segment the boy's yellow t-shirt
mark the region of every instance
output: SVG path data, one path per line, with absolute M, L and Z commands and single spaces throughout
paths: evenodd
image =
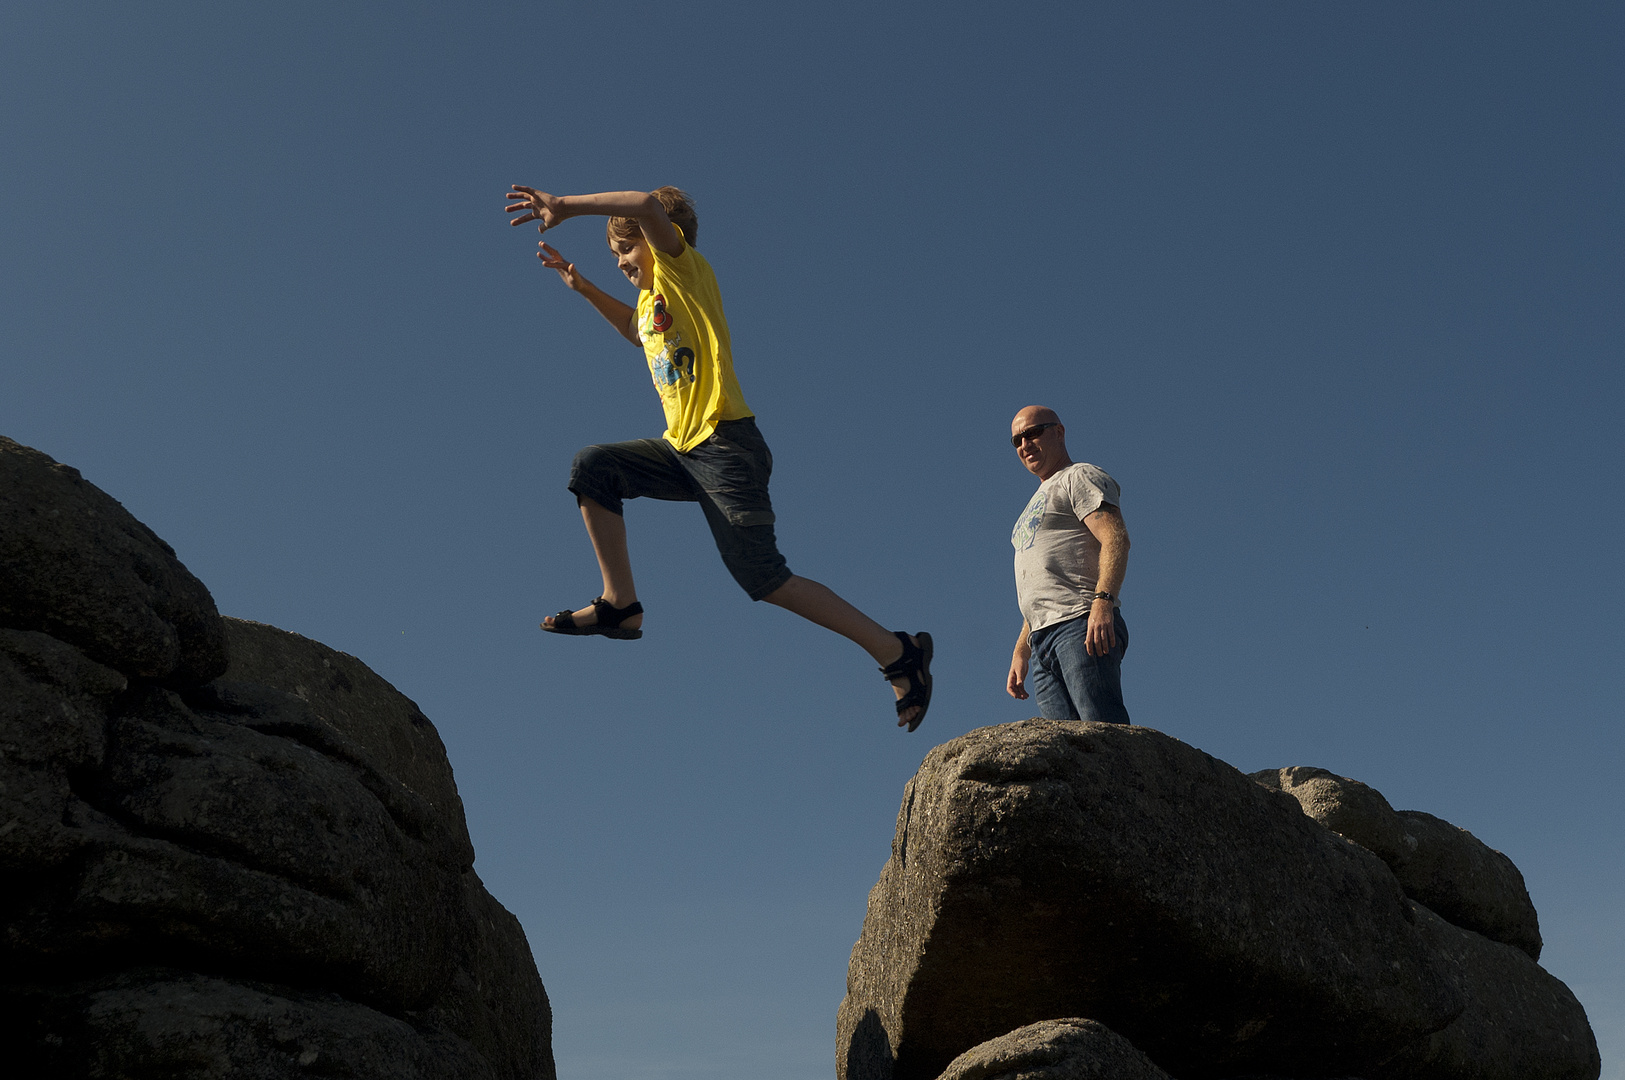
M 640 292 L 637 309 L 637 324 L 655 387 L 659 393 L 667 423 L 664 438 L 679 452 L 686 452 L 709 438 L 719 422 L 753 416 L 744 400 L 732 366 L 729 332 L 715 276 L 707 261 L 685 239 L 683 252 L 674 258 L 650 246 L 655 260 L 652 289 Z

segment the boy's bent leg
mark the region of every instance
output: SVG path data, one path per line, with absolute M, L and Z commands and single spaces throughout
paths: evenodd
M 589 446 L 578 453 L 573 461 L 569 489 L 575 494 L 601 573 L 604 602 L 621 609 L 637 602 L 636 589 L 632 574 L 623 511 L 625 498 L 650 497 L 679 501 L 695 498 L 686 474 L 676 462 L 675 454 L 663 440 L 637 440 L 629 442 Z M 591 626 L 598 620 L 595 608 L 590 605 L 571 614 L 575 626 Z M 626 617 L 620 625 L 628 630 L 641 628 L 642 613 Z M 549 615 L 542 625 L 552 627 L 554 617 Z
M 601 598 L 615 608 L 626 608 L 638 601 L 631 568 L 624 515 L 609 510 L 590 498 L 579 497 L 580 509 L 601 572 L 602 582 Z M 572 618 L 577 626 L 593 625 L 597 618 L 596 610 L 590 604 L 586 609 L 573 613 Z M 641 628 L 643 616 L 639 613 L 623 619 L 620 625 L 629 630 Z
M 648 497 L 672 501 L 693 501 L 697 496 L 694 486 L 679 462 L 675 451 L 662 439 L 643 439 L 623 442 L 591 445 L 579 451 L 572 462 L 568 489 L 579 499 L 591 499 L 614 514 L 623 514 L 623 500 Z
M 602 582 L 601 598 L 614 608 L 627 608 L 638 601 L 631 569 L 624 518 L 622 514 L 611 511 L 589 497 L 578 496 L 582 516 L 601 572 Z M 571 623 L 578 627 L 593 626 L 597 621 L 597 609 L 590 604 L 584 608 L 571 613 Z M 640 629 L 644 617 L 641 612 L 623 618 L 619 625 L 628 630 Z M 544 628 L 553 628 L 556 616 L 549 615 L 542 620 Z

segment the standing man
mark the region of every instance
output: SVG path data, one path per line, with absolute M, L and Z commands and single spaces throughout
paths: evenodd
M 1018 604 L 1025 618 L 1007 677 L 1007 692 L 1016 699 L 1027 700 L 1029 671 L 1042 716 L 1047 719 L 1130 723 L 1121 693 L 1120 670 L 1129 636 L 1117 602 L 1130 544 L 1119 506 L 1119 486 L 1107 473 L 1088 463 L 1073 463 L 1067 451 L 1064 426 L 1052 409 L 1031 405 L 1017 413 L 1012 423 L 1012 442 L 1024 466 L 1041 481 L 1012 532 Z

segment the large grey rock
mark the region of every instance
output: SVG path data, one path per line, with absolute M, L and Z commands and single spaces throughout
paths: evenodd
M 205 592 L 159 541 L 102 494 L 41 454 L 0 443 L 0 1000 L 0 1030 L 8 1063 L 56 1080 L 107 1076 L 330 1076 L 553 1080 L 549 1006 L 521 928 L 481 885 L 445 748 L 421 710 L 354 658 L 274 627 L 218 618 Z
M 327 1012 L 332 1029 L 373 1013 L 418 1032 L 427 1074 L 552 1078 L 549 1007 L 518 922 L 486 893 L 475 872 L 460 803 L 438 737 L 416 707 L 352 658 L 272 627 L 232 622 L 246 659 L 282 649 L 342 678 L 316 692 L 298 666 L 289 688 L 306 690 L 309 701 L 271 684 L 275 671 L 255 670 L 259 683 L 225 679 L 180 694 L 149 683 L 124 688 L 124 678 L 43 633 L 0 631 L 0 724 L 7 737 L 0 765 L 0 806 L 26 809 L 0 828 L 0 863 L 6 870 L 0 994 L 45 1047 L 62 1044 L 119 1000 L 119 1015 L 144 1015 L 154 998 L 123 973 L 155 965 L 182 965 L 226 981 L 167 994 L 154 1016 L 172 1016 L 176 1000 L 208 1003 L 208 1017 L 236 1016 L 241 984 L 275 984 L 300 992 L 302 1015 Z M 200 1038 L 231 1060 L 254 1058 L 260 1022 L 247 1014 L 232 1022 L 198 1019 Z M 163 1071 L 169 1057 L 125 1061 L 125 1067 Z M 397 723 L 361 720 L 361 702 Z M 394 775 L 400 764 L 429 798 Z M 453 1070 L 447 1054 L 479 1064 Z M 143 1044 L 115 1042 L 135 1054 Z
M 938 1080 L 1172 1080 L 1168 1075 L 1130 1043 L 1100 1023 L 1077 1017 L 1035 1023 L 974 1047 L 953 1060 Z
M 91 659 L 131 677 L 160 680 L 177 687 L 195 685 L 217 677 L 226 666 L 224 630 L 209 591 L 177 560 L 173 549 L 114 500 L 70 468 L 40 452 L 0 436 L 0 626 L 43 632 L 74 646 Z
M 221 682 L 272 686 L 301 701 L 322 721 L 318 728 L 329 742 L 362 748 L 379 775 L 386 775 L 422 800 L 463 849 L 456 857 L 472 863 L 473 853 L 467 842 L 463 810 L 443 744 L 430 720 L 412 702 L 358 659 L 300 635 L 257 622 L 229 618 L 225 620 L 231 663 Z
M 1421 811 L 1395 811 L 1381 794 L 1366 784 L 1318 768 L 1289 767 L 1250 774 L 1261 785 L 1293 795 L 1310 817 L 1379 856 L 1390 866 L 1406 894 L 1456 925 L 1518 948 L 1537 961 L 1542 947 L 1537 914 L 1520 872 L 1508 857 L 1485 844 L 1467 831 Z
M 297 703 L 272 699 L 274 706 L 245 705 L 241 697 L 186 703 L 171 691 L 149 688 L 130 692 L 109 723 L 106 759 L 94 782 L 81 785 L 90 808 L 122 826 L 120 833 L 96 839 L 82 855 L 68 903 L 40 905 L 28 939 L 56 955 L 83 955 L 121 941 L 146 942 L 155 934 L 248 965 L 268 964 L 267 977 L 292 964 L 359 999 L 398 1009 L 421 1007 L 451 967 L 451 935 L 444 914 L 459 907 L 464 862 L 401 788 L 370 791 L 366 768 L 286 733 Z
M 838 1069 L 844 1080 L 931 1080 L 965 1049 L 1028 1024 L 1053 1017 L 1087 1017 L 1105 1024 L 1182 1080 L 1256 1073 L 1306 1076 L 1353 1075 L 1450 1023 L 1465 1007 L 1456 972 L 1382 860 L 1310 820 L 1292 798 L 1266 790 L 1224 763 L 1150 728 L 1036 720 L 978 730 L 932 750 L 906 790 L 891 857 L 872 893 L 838 1017 Z
M 1599 1051 L 1583 1008 L 1566 985 L 1542 969 L 1522 951 L 1449 924 L 1424 908 L 1418 908 L 1419 918 L 1430 922 L 1449 957 L 1459 966 L 1467 1000 L 1466 1008 L 1451 1024 L 1419 1041 L 1382 1067 L 1371 1070 L 1370 1080 L 1598 1080 L 1601 1067 Z

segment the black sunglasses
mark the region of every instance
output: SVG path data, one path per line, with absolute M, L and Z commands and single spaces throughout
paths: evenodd
M 1019 449 L 1022 442 L 1028 439 L 1036 439 L 1048 428 L 1058 426 L 1058 422 L 1048 422 L 1031 426 L 1011 436 L 1011 443 L 1013 447 Z

